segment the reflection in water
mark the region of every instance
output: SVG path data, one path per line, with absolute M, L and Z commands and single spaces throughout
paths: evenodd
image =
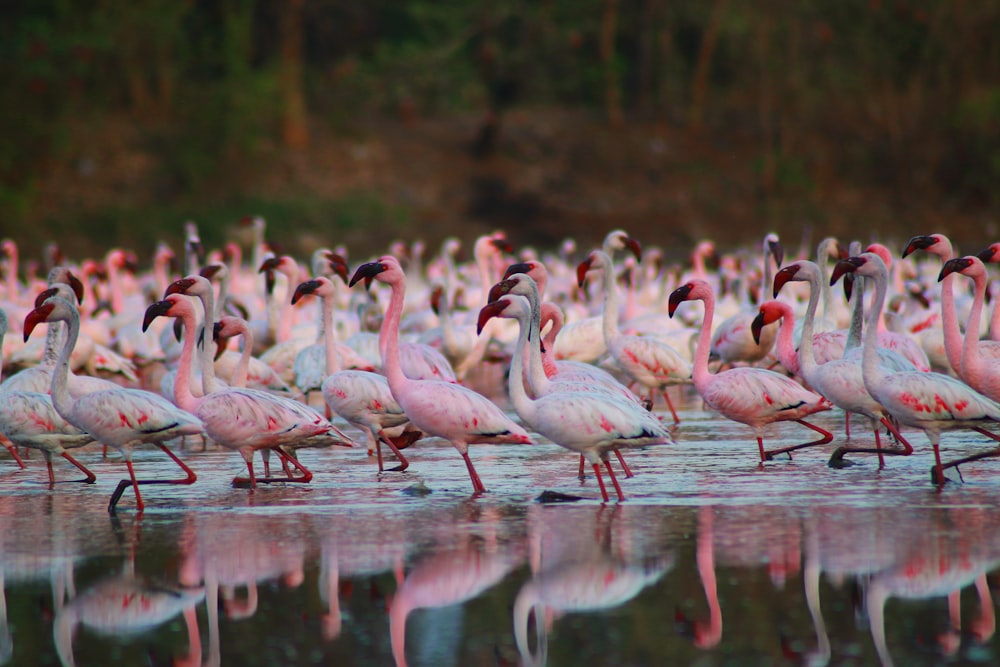
M 1000 509 L 966 491 L 966 506 L 920 508 L 917 494 L 911 507 L 769 506 L 506 505 L 482 500 L 439 500 L 421 505 L 302 509 L 200 510 L 153 515 L 120 531 L 102 514 L 80 513 L 66 497 L 0 497 L 0 665 L 166 663 L 222 665 L 410 664 L 414 665 L 745 664 L 992 664 L 997 652 L 990 576 L 1000 565 Z
M 564 613 L 608 610 L 625 604 L 645 588 L 659 580 L 667 570 L 670 561 L 661 554 L 644 555 L 633 543 L 628 534 L 614 536 L 615 520 L 624 508 L 616 506 L 609 517 L 602 517 L 603 509 L 584 508 L 586 512 L 571 512 L 536 506 L 529 510 L 529 539 L 532 547 L 531 562 L 533 577 L 522 586 L 514 603 L 514 629 L 517 646 L 524 665 L 544 665 L 547 661 L 548 635 L 555 617 Z M 529 640 L 529 627 L 533 613 L 536 632 L 535 650 L 533 654 Z

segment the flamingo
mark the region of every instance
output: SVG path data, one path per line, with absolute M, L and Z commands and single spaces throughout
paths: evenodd
M 599 468 L 603 461 L 620 501 L 624 496 L 608 459 L 608 453 L 619 448 L 672 443 L 672 439 L 659 420 L 641 407 L 614 396 L 571 389 L 546 393 L 534 399 L 529 398 L 524 387 L 522 356 L 529 340 L 538 340 L 538 319 L 526 297 L 508 293 L 480 310 L 479 322 L 481 327 L 493 316 L 516 319 L 520 327 L 519 338 L 514 350 L 509 383 L 511 401 L 519 416 L 537 432 L 563 447 L 584 454 L 593 467 L 604 502 L 610 501 Z M 531 345 L 531 354 L 538 357 L 537 345 Z
M 328 326 L 324 332 L 326 375 L 321 387 L 324 399 L 329 409 L 366 433 L 369 440 L 369 452 L 377 452 L 379 471 L 383 472 L 383 462 L 381 448 L 383 441 L 393 452 L 401 463 L 393 470 L 404 471 L 409 464 L 396 442 L 384 430 L 407 425 L 410 421 L 391 392 L 387 379 L 383 376 L 373 372 L 358 370 L 341 370 L 339 355 L 334 347 L 333 332 Z M 297 301 L 305 295 L 314 294 L 323 300 L 324 321 L 330 321 L 336 291 L 332 280 L 324 276 L 298 284 L 293 296 L 293 301 Z M 399 444 L 405 447 L 412 442 L 411 435 L 403 438 Z
M 302 476 L 297 478 L 279 478 L 278 481 L 310 482 L 313 475 L 293 458 L 287 456 L 279 447 L 299 443 L 305 439 L 317 438 L 329 445 L 352 447 L 351 440 L 331 423 L 309 408 L 293 400 L 258 390 L 235 387 L 214 390 L 210 384 L 204 396 L 195 398 L 190 389 L 190 377 L 195 339 L 195 311 L 189 300 L 182 295 L 174 294 L 148 307 L 144 319 L 144 327 L 160 315 L 181 319 L 185 332 L 184 341 L 175 389 L 175 399 L 178 405 L 195 415 L 203 422 L 205 433 L 224 447 L 239 451 L 246 463 L 249 474 L 249 484 L 252 490 L 257 484 L 252 461 L 254 450 L 272 449 L 302 472 Z M 262 478 L 260 482 L 277 481 L 270 478 Z M 245 481 L 238 477 L 233 483 L 239 484 Z
M 675 424 L 681 422 L 666 391 L 667 386 L 689 382 L 691 377 L 691 365 L 671 347 L 654 338 L 621 334 L 618 324 L 618 296 L 611 259 L 604 251 L 594 250 L 577 268 L 579 284 L 583 284 L 589 271 L 602 271 L 604 289 L 603 334 L 608 351 L 617 364 L 630 379 L 649 391 L 651 399 L 654 391 L 660 390 L 672 415 Z
M 999 454 L 996 450 L 942 464 L 939 448 L 941 431 L 962 428 L 970 428 L 995 440 L 1000 438 L 982 428 L 984 423 L 1000 420 L 1000 405 L 958 380 L 944 374 L 919 371 L 889 373 L 878 364 L 877 349 L 879 338 L 868 334 L 863 341 L 863 374 L 865 387 L 874 399 L 880 403 L 897 422 L 923 430 L 934 449 L 935 465 L 932 471 L 932 480 L 939 485 L 945 482 L 944 469 L 972 460 Z M 882 258 L 875 253 L 868 252 L 838 262 L 831 277 L 831 285 L 848 272 L 872 278 L 875 283 L 875 304 L 868 314 L 866 325 L 870 332 L 875 332 L 884 306 L 888 281 L 888 271 Z
M 383 367 L 393 396 L 416 427 L 424 433 L 445 438 L 459 451 L 465 462 L 476 494 L 486 490 L 468 455 L 468 445 L 476 443 L 506 443 L 531 444 L 531 439 L 526 431 L 503 413 L 497 406 L 481 395 L 463 386 L 439 380 L 413 380 L 404 375 L 400 364 L 398 327 L 405 297 L 405 276 L 397 259 L 386 254 L 377 261 L 364 264 L 356 270 L 350 282 L 351 287 L 363 279 L 374 279 L 389 285 L 391 289 L 391 298 L 379 333 L 384 341 Z
M 754 368 L 735 368 L 713 374 L 707 369 L 711 334 L 710 329 L 715 307 L 715 296 L 707 282 L 696 279 L 681 285 L 672 292 L 669 298 L 669 312 L 672 316 L 683 301 L 703 300 L 705 312 L 698 339 L 693 367 L 693 378 L 695 387 L 707 405 L 731 420 L 746 424 L 755 430 L 762 465 L 776 454 L 828 443 L 833 437 L 830 432 L 804 420 L 807 415 L 830 409 L 832 405 L 826 399 L 804 388 L 786 376 L 769 370 Z M 764 429 L 768 424 L 780 421 L 794 421 L 822 434 L 819 440 L 765 452 L 763 442 Z
M 961 361 L 961 377 L 972 388 L 995 401 L 1000 401 L 1000 358 L 994 357 L 984 352 L 985 347 L 978 337 L 987 284 L 987 271 L 982 261 L 976 255 L 947 260 L 940 273 L 942 285 L 955 272 L 974 279 L 974 299 L 966 329 Z M 988 341 L 992 348 L 1000 348 L 996 341 Z
M 719 324 L 711 338 L 711 353 L 718 356 L 724 365 L 730 365 L 738 361 L 752 364 L 765 358 L 773 346 L 778 329 L 774 326 L 762 332 L 759 344 L 754 342 L 749 328 L 758 311 L 745 306 Z M 770 233 L 765 236 L 762 245 L 762 278 L 760 294 L 765 294 L 771 282 L 772 271 L 771 262 L 772 256 L 776 266 L 781 267 L 783 251 L 776 233 Z
M 802 329 L 802 343 L 799 347 L 798 354 L 802 376 L 809 386 L 833 404 L 845 411 L 863 415 L 869 419 L 875 436 L 880 467 L 884 465 L 883 454 L 878 426 L 880 422 L 894 432 L 904 446 L 902 451 L 887 450 L 891 453 L 906 455 L 912 454 L 912 448 L 907 441 L 900 436 L 893 425 L 887 420 L 884 408 L 866 391 L 860 361 L 854 355 L 820 364 L 816 362 L 813 345 L 806 344 L 813 336 L 814 320 L 821 291 L 820 284 L 822 273 L 819 266 L 809 260 L 799 260 L 784 267 L 774 276 L 774 295 L 778 294 L 783 287 L 790 282 L 806 282 L 810 285 L 809 299 Z M 766 323 L 768 309 L 762 305 L 761 321 Z M 759 331 L 756 319 L 753 327 L 755 331 Z M 838 452 L 842 456 L 846 449 L 842 448 Z
M 143 390 L 120 388 L 92 392 L 77 398 L 72 397 L 68 389 L 69 359 L 79 335 L 80 320 L 77 308 L 60 296 L 53 296 L 31 311 L 25 319 L 24 334 L 26 340 L 38 323 L 62 321 L 66 323 L 67 335 L 52 376 L 51 399 L 58 413 L 69 423 L 93 436 L 95 440 L 119 450 L 124 457 L 131 479 L 121 481 L 111 497 L 108 508 L 112 514 L 126 487 L 133 486 L 137 509 L 142 512 L 144 505 L 139 488 L 139 484 L 193 484 L 197 479 L 196 474 L 163 443 L 180 436 L 200 434 L 204 431 L 201 422 L 191 414 L 178 408 L 162 397 Z M 133 448 L 142 443 L 154 444 L 171 458 L 185 473 L 185 478 L 172 480 L 136 478 L 131 458 Z

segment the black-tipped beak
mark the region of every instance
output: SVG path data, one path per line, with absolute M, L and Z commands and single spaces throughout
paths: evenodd
M 272 256 L 264 260 L 258 270 L 258 273 L 277 270 L 280 263 L 280 257 L 276 256 Z
M 680 304 L 688 299 L 689 295 L 693 288 L 692 284 L 688 283 L 677 288 L 670 295 L 668 303 L 668 313 L 671 318 Z
M 905 258 L 910 254 L 917 250 L 925 250 L 937 243 L 939 241 L 936 237 L 928 235 L 913 236 L 904 249 L 901 256 Z
M 991 244 L 991 245 L 981 251 L 977 255 L 978 258 L 985 263 L 988 263 L 992 261 L 996 254 L 996 250 L 995 246 Z
M 751 325 L 751 331 L 755 344 L 760 345 L 760 337 L 762 329 L 765 325 L 764 318 L 765 317 L 763 312 L 759 312 L 752 322 Z
M 348 284 L 352 287 L 361 279 L 365 279 L 366 283 L 366 290 L 370 285 L 373 278 L 387 269 L 385 265 L 380 262 L 370 262 L 361 265 L 355 272 Z
M 959 273 L 970 266 L 973 263 L 971 259 L 964 257 L 950 259 L 944 264 L 939 274 L 938 279 L 939 282 L 952 273 Z
M 774 259 L 777 266 L 781 268 L 783 261 L 784 251 L 783 247 L 779 241 L 768 241 L 769 250 Z
M 31 333 L 38 324 L 45 322 L 55 306 L 50 303 L 44 303 L 28 313 L 25 319 L 23 327 L 23 333 L 24 341 L 27 342 Z
M 223 267 L 219 264 L 212 264 L 202 268 L 199 272 L 199 274 L 209 280 L 212 280 L 215 276 Z
M 172 306 L 172 302 L 168 300 L 162 300 L 154 303 L 146 309 L 142 325 L 142 331 L 146 332 L 153 320 L 160 316 L 166 316 Z
M 320 288 L 321 282 L 318 280 L 310 280 L 302 283 L 297 286 L 292 297 L 291 302 L 294 306 L 299 300 L 305 296 L 314 294 L 316 290 Z
M 837 282 L 842 276 L 848 273 L 853 273 L 865 263 L 864 259 L 860 257 L 852 257 L 843 260 L 839 260 L 835 266 L 831 276 L 830 283 L 831 286 Z
M 515 274 L 519 273 L 523 273 L 527 274 L 532 268 L 531 264 L 522 262 L 513 264 L 508 267 L 505 272 L 503 278 L 506 279 Z
M 70 272 L 66 272 L 70 287 L 73 289 L 75 295 L 76 295 L 78 304 L 82 304 L 84 293 L 83 285 L 79 278 L 78 278 Z
M 776 298 L 783 287 L 786 283 L 794 279 L 794 277 L 798 272 L 801 267 L 797 264 L 793 264 L 782 268 L 775 274 L 773 282 L 773 297 Z
M 498 316 L 506 309 L 508 301 L 504 300 L 492 301 L 482 308 L 479 313 L 477 325 L 477 333 L 481 333 L 488 321 L 494 317 Z
M 175 281 L 168 286 L 164 293 L 164 297 L 174 294 L 186 294 L 188 289 L 189 289 L 193 286 L 195 281 L 191 277 L 186 277 Z
M 640 243 L 632 237 L 625 237 L 624 242 L 626 247 L 635 257 L 637 261 L 641 261 L 642 249 Z
M 34 307 L 37 308 L 41 306 L 47 298 L 54 296 L 58 293 L 58 289 L 53 287 L 54 288 L 48 288 L 42 291 L 37 295 L 34 303 Z
M 491 287 L 488 296 L 488 302 L 493 302 L 499 300 L 501 296 L 510 293 L 516 283 L 516 282 L 508 279 L 504 279 Z
M 592 265 L 590 256 L 577 266 L 577 272 L 578 286 L 583 287 L 586 281 L 586 276 Z
M 514 252 L 514 248 L 506 239 L 502 238 L 492 238 L 490 242 L 497 250 L 503 253 L 510 254 Z

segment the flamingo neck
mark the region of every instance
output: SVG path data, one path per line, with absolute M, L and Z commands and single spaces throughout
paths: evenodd
M 156 285 L 157 294 L 162 295 L 170 284 L 170 277 L 168 273 L 168 265 L 169 261 L 167 256 L 163 254 L 158 254 L 153 269 L 154 277 L 154 281 Z
M 17 276 L 19 259 L 16 247 L 10 246 L 7 249 L 8 256 L 6 281 L 7 285 L 8 301 L 15 302 L 19 301 L 20 291 Z
M 410 381 L 403 372 L 401 366 L 399 347 L 399 326 L 405 299 L 405 285 L 402 278 L 391 283 L 391 297 L 380 330 L 380 346 L 382 355 L 383 369 L 393 394 L 396 395 L 402 391 Z
M 845 345 L 845 352 L 860 345 L 862 340 L 862 333 L 864 317 L 864 293 L 866 278 L 855 274 L 854 283 L 851 296 L 851 320 Z
M 863 342 L 863 360 L 862 364 L 863 378 L 866 388 L 881 381 L 885 374 L 878 362 L 878 324 L 881 318 L 887 291 L 888 273 L 884 270 L 880 269 L 873 277 L 875 285 L 875 289 L 873 306 L 867 317 L 866 325 L 867 329 Z
M 204 337 L 198 357 L 202 378 L 202 385 L 203 395 L 207 395 L 217 389 L 214 366 L 215 346 L 212 337 L 215 319 L 214 314 L 214 293 L 210 283 L 207 288 L 199 291 L 199 296 L 203 309 L 203 327 Z
M 281 274 L 286 276 L 286 288 L 285 295 L 280 307 L 275 339 L 277 343 L 282 343 L 288 341 L 291 337 L 293 314 L 293 308 L 291 302 L 292 291 L 295 278 L 287 274 Z
M 80 323 L 79 314 L 73 309 L 70 316 L 65 320 L 66 326 L 66 337 L 52 374 L 50 392 L 53 405 L 59 414 L 64 416 L 72 412 L 73 400 L 70 395 L 68 389 L 70 357 L 77 343 L 80 330 Z
M 110 294 L 111 305 L 115 315 L 121 315 L 124 311 L 124 298 L 121 277 L 118 272 L 118 268 L 115 261 L 107 262 L 107 271 Z
M 794 348 L 794 331 L 795 319 L 794 314 L 790 308 L 783 308 L 782 320 L 779 326 L 775 346 L 775 350 L 780 362 L 792 375 L 799 375 L 801 371 L 801 364 Z M 802 341 L 806 340 L 803 328 Z
M 715 303 L 714 294 L 709 290 L 702 299 L 705 311 L 698 337 L 692 367 L 692 379 L 697 390 L 701 393 L 706 390 L 711 378 L 711 374 L 708 368 L 708 362 L 711 344 L 711 326 L 714 317 Z
M 189 311 L 180 316 L 183 328 L 182 348 L 178 363 L 177 374 L 174 384 L 174 402 L 183 409 L 192 412 L 197 408 L 199 401 L 193 394 L 191 389 L 192 369 L 194 358 L 194 350 L 197 334 L 197 328 L 193 313 Z M 203 377 L 206 370 L 202 369 Z
M 532 316 L 531 321 L 527 322 L 522 318 L 518 318 L 519 330 L 518 339 L 514 349 L 508 381 L 508 385 L 511 403 L 519 416 L 526 421 L 532 421 L 535 411 L 534 403 L 527 395 L 524 384 L 524 373 L 518 371 L 525 368 L 523 355 L 526 346 L 534 344 L 537 350 L 538 333 L 537 328 L 537 320 Z
M 966 328 L 964 343 L 960 360 L 961 377 L 978 378 L 983 377 L 984 365 L 982 356 L 979 352 L 979 335 L 981 318 L 985 297 L 987 282 L 985 273 L 974 275 L 974 298 Z M 949 274 L 945 279 L 951 278 L 953 274 Z
M 802 375 L 809 381 L 809 377 L 813 375 L 818 368 L 815 359 L 813 342 L 814 322 L 819 300 L 822 283 L 817 270 L 817 275 L 810 274 L 808 282 L 810 287 L 809 299 L 801 333 L 798 355 Z
M 617 287 L 615 283 L 614 267 L 609 258 L 607 265 L 603 272 L 604 291 L 603 304 L 603 332 L 606 346 L 613 339 L 620 335 L 619 324 L 619 301 Z
M 336 348 L 335 333 L 333 323 L 333 301 L 334 295 L 330 294 L 322 297 L 320 325 L 323 338 L 323 342 L 325 354 L 325 362 L 326 374 L 330 375 L 341 370 L 340 358 Z

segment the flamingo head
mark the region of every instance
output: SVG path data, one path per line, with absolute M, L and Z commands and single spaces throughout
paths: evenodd
M 430 305 L 433 311 L 436 315 L 440 315 L 440 312 L 442 300 L 445 296 L 444 286 L 439 284 L 434 287 L 430 296 Z
M 23 329 L 24 341 L 27 341 L 31 333 L 37 325 L 44 322 L 48 322 L 52 319 L 57 319 L 54 315 L 60 305 L 59 301 L 66 301 L 57 296 L 54 296 L 46 299 L 42 305 L 38 306 L 28 313 L 24 322 Z
M 366 288 L 369 288 L 372 280 L 377 279 L 381 282 L 387 283 L 402 280 L 403 273 L 398 261 L 392 255 L 387 255 L 382 257 L 377 261 L 364 264 L 358 267 L 350 281 L 348 286 L 353 286 L 362 279 L 364 279 Z
M 780 242 L 778 235 L 772 232 L 766 235 L 764 242 L 766 250 L 771 254 L 775 261 L 776 266 L 780 267 L 783 261 L 784 251 L 783 247 Z
M 50 287 L 40 292 L 36 297 L 34 304 L 36 308 L 41 306 L 48 298 L 58 295 L 59 289 L 55 287 Z
M 286 275 L 291 279 L 298 276 L 298 267 L 296 261 L 290 255 L 281 255 L 269 257 L 263 261 L 258 270 L 258 273 L 278 271 Z
M 343 280 L 345 284 L 348 282 L 348 267 L 346 259 L 340 254 L 331 251 L 326 253 L 326 259 L 331 270 Z
M 861 256 L 854 256 L 837 262 L 831 275 L 830 284 L 831 286 L 837 282 L 843 275 L 854 273 L 860 268 L 866 264 L 867 260 Z
M 520 273 L 531 275 L 532 271 L 545 271 L 544 265 L 542 265 L 538 260 L 530 260 L 530 261 L 515 263 L 506 268 L 503 278 L 506 279 L 515 274 Z
M 503 232 L 497 232 L 489 237 L 489 244 L 499 253 L 510 254 L 514 252 L 514 248 L 509 242 Z
M 796 262 L 780 269 L 775 275 L 773 281 L 773 297 L 777 297 L 783 286 L 788 282 L 796 280 L 796 276 L 801 269 L 801 265 Z
M 146 309 L 143 320 L 142 327 L 142 331 L 146 332 L 150 325 L 157 317 L 164 316 L 168 316 L 173 305 L 172 301 L 165 299 L 153 303 Z
M 610 263 L 610 259 L 603 251 L 595 250 L 588 255 L 588 257 L 577 266 L 577 274 L 578 284 L 581 288 L 585 283 L 588 272 L 592 270 L 608 270 Z
M 637 240 L 629 236 L 624 230 L 616 229 L 608 233 L 604 240 L 604 246 L 613 250 L 629 250 L 635 257 L 637 261 L 641 259 L 642 252 L 641 245 Z
M 910 254 L 918 250 L 929 250 L 934 246 L 940 244 L 945 238 L 939 234 L 932 234 L 930 235 L 920 235 L 912 237 L 908 242 L 902 253 L 902 258 L 906 258 Z
M 220 279 L 228 274 L 228 269 L 224 263 L 214 263 L 205 266 L 199 271 L 199 275 L 209 280 L 217 277 Z
M 78 278 L 66 267 L 58 266 L 49 271 L 48 282 L 53 285 L 58 283 L 68 285 L 72 290 L 77 299 L 77 303 L 83 303 L 84 289 L 82 281 Z
M 303 297 L 316 294 L 322 296 L 326 296 L 324 286 L 330 284 L 329 278 L 321 277 L 319 278 L 310 280 L 300 283 L 296 288 L 291 299 L 293 305 L 297 304 Z
M 791 312 L 789 307 L 784 303 L 777 301 L 767 301 L 760 305 L 758 314 L 751 323 L 751 333 L 756 344 L 760 346 L 760 337 L 763 327 L 777 321 L 787 314 Z
M 200 280 L 207 282 L 207 277 L 191 275 L 177 280 L 170 284 L 166 289 L 164 293 L 164 298 L 173 294 L 196 295 L 200 286 Z
M 995 242 L 988 246 L 977 255 L 982 262 L 986 263 L 1000 261 L 1000 242 Z
M 954 258 L 946 262 L 943 266 L 938 277 L 939 282 L 952 273 L 962 273 L 963 275 L 972 276 L 985 273 L 985 267 L 981 259 L 975 256 L 964 256 L 966 257 Z
M 694 299 L 699 297 L 691 295 L 697 293 L 698 283 L 703 282 L 699 280 L 693 280 L 678 287 L 670 294 L 668 302 L 668 313 L 670 317 L 673 317 L 678 306 L 683 302 Z
M 501 297 L 497 301 L 492 301 L 482 308 L 479 314 L 477 328 L 478 333 L 481 333 L 487 322 L 494 317 L 523 319 L 527 317 L 530 312 L 530 307 L 526 298 L 520 295 L 508 294 Z

